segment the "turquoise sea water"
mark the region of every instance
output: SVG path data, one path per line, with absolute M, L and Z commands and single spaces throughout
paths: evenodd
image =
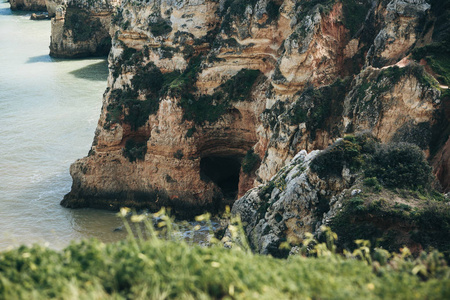
M 21 244 L 48 243 L 51 248 L 62 248 L 74 239 L 96 237 L 104 241 L 112 241 L 123 238 L 125 232 L 112 232 L 123 223 L 114 213 L 90 209 L 72 210 L 62 208 L 58 203 L 70 189 L 71 183 L 69 172 L 69 165 L 77 159 L 87 155 L 91 145 L 100 111 L 103 92 L 106 88 L 107 64 L 106 59 L 65 60 L 49 58 L 50 21 L 29 21 L 30 14 L 11 12 L 8 3 L 1 1 L 0 6 L 0 176 L 0 250 Z

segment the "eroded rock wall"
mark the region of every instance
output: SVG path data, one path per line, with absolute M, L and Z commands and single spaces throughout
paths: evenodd
M 358 246 L 353 242 L 358 239 L 369 240 L 372 246 L 381 247 L 390 251 L 398 251 L 400 247 L 408 247 L 416 256 L 423 249 L 432 246 L 447 254 L 450 249 L 450 244 L 444 241 L 450 230 L 447 225 L 450 208 L 447 200 L 441 195 L 434 199 L 431 185 L 430 174 L 431 168 L 424 158 L 423 152 L 416 146 L 402 142 L 398 143 L 382 144 L 365 133 L 357 136 L 348 136 L 324 150 L 315 150 L 308 153 L 303 149 L 268 182 L 250 190 L 234 203 L 231 214 L 240 217 L 251 247 L 256 252 L 281 257 L 297 253 L 307 238 L 307 233 L 311 233 L 320 238 L 324 225 L 329 227 L 338 234 L 337 244 L 342 249 L 351 250 Z M 232 232 L 227 232 L 224 241 L 230 236 Z
M 9 0 L 11 9 L 12 10 L 34 11 L 46 11 L 46 4 L 45 0 Z
M 105 56 L 109 53 L 111 46 L 111 37 L 109 32 L 112 15 L 116 6 L 120 4 L 120 1 L 99 0 L 93 1 L 82 1 L 75 0 L 71 1 L 48 1 L 49 14 L 54 16 L 51 21 L 51 30 L 50 53 L 51 57 L 70 58 L 97 56 Z
M 428 3 L 420 1 L 329 1 L 322 5 L 317 1 L 264 0 L 190 1 L 155 0 L 147 2 L 124 1 L 113 17 L 110 31 L 113 38 L 109 61 L 110 73 L 93 145 L 89 155 L 73 164 L 70 171 L 74 181 L 71 191 L 62 202 L 63 206 L 115 208 L 125 205 L 155 208 L 168 204 L 180 213 L 193 214 L 205 209 L 217 209 L 241 196 L 251 187 L 267 181 L 289 162 L 299 150 L 323 149 L 340 137 L 353 132 L 369 130 L 382 141 L 406 140 L 418 144 L 427 153 L 435 124 L 435 112 L 440 110 L 440 91 L 434 78 L 407 56 L 417 43 L 426 43 L 432 27 L 421 25 L 430 18 Z

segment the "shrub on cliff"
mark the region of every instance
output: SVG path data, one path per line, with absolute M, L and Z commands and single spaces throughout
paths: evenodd
M 376 151 L 368 160 L 367 168 L 364 173 L 368 177 L 376 177 L 381 183 L 384 186 L 392 188 L 408 188 L 412 189 L 427 188 L 431 186 L 432 177 L 431 173 L 432 169 L 426 160 L 422 151 L 416 145 L 405 143 L 390 143 L 388 144 L 382 144 L 378 145 Z
M 145 141 L 141 142 L 136 141 L 132 139 L 127 140 L 127 141 L 123 150 L 123 155 L 128 158 L 130 162 L 133 162 L 137 160 L 143 160 L 147 151 L 147 145 Z
M 432 247 L 443 252 L 448 260 L 450 260 L 450 242 L 447 238 L 450 234 L 450 206 L 441 201 L 433 200 L 429 194 L 426 200 L 424 195 L 419 195 L 406 191 L 401 192 L 408 194 L 403 198 L 394 192 L 384 190 L 379 194 L 363 193 L 346 200 L 342 209 L 331 221 L 331 227 L 339 236 L 339 246 L 345 249 L 353 249 L 357 247 L 353 242 L 358 239 L 369 240 L 373 246 L 382 247 L 390 251 L 397 251 L 407 243 L 419 245 L 425 249 Z
M 347 136 L 343 139 L 339 140 L 334 144 L 319 154 L 311 163 L 311 170 L 318 173 L 320 177 L 324 178 L 330 176 L 337 176 L 341 175 L 344 167 L 346 167 L 355 173 L 363 166 L 366 156 L 374 151 L 375 140 L 371 135 L 366 134 L 355 136 Z
M 80 10 L 72 11 L 74 10 L 68 10 L 66 14 L 64 25 L 64 30 L 66 31 L 70 30 L 72 32 L 73 42 L 86 41 L 91 39 L 96 32 L 99 31 L 102 26 L 99 20 L 90 18 L 87 12 Z
M 311 163 L 311 170 L 318 173 L 320 177 L 325 178 L 329 176 L 341 176 L 344 166 L 354 173 L 361 169 L 364 169 L 364 176 L 371 178 L 375 178 L 384 186 L 390 188 L 404 188 L 416 190 L 424 188 L 431 189 L 432 178 L 431 169 L 423 153 L 418 146 L 407 143 L 394 143 L 382 144 L 378 142 L 371 136 L 365 134 L 357 136 L 348 136 L 338 141 L 318 155 Z

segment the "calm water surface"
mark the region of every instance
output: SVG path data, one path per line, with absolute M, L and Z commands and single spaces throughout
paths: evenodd
M 0 250 L 21 244 L 46 243 L 53 248 L 65 247 L 72 240 L 94 237 L 106 242 L 124 238 L 125 232 L 112 232 L 123 223 L 114 213 L 90 209 L 72 210 L 62 208 L 58 203 L 70 189 L 71 181 L 68 166 L 77 159 L 87 155 L 91 145 L 101 106 L 102 95 L 106 87 L 107 62 L 103 59 L 69 60 L 53 59 L 49 57 L 50 21 L 29 21 L 30 14 L 10 12 L 8 3 L 0 0 L 0 152 Z

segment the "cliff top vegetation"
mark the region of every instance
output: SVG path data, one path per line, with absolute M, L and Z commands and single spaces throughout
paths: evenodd
M 247 247 L 238 221 L 229 227 L 233 233 L 234 243 L 232 249 L 226 249 L 217 244 L 209 247 L 203 247 L 176 240 L 170 230 L 171 224 L 168 218 L 164 218 L 166 239 L 158 238 L 149 220 L 143 215 L 133 215 L 130 220 L 145 223 L 153 234 L 150 240 L 131 237 L 126 241 L 106 245 L 93 239 L 73 244 L 58 252 L 41 246 L 24 247 L 0 253 L 0 294 L 6 299 L 71 299 L 75 298 L 118 299 L 283 299 L 291 298 L 304 299 L 310 298 L 357 299 L 395 299 L 399 298 L 444 299 L 450 297 L 450 269 L 437 251 L 426 253 L 415 259 L 411 257 L 408 249 L 404 248 L 401 253 L 391 253 L 379 248 L 371 253 L 366 241 L 357 241 L 359 248 L 344 255 L 335 254 L 335 243 L 337 236 L 328 229 L 324 228 L 324 242 L 319 242 L 308 235 L 299 254 L 291 256 L 286 260 L 252 254 Z M 124 224 L 131 233 L 130 223 Z

